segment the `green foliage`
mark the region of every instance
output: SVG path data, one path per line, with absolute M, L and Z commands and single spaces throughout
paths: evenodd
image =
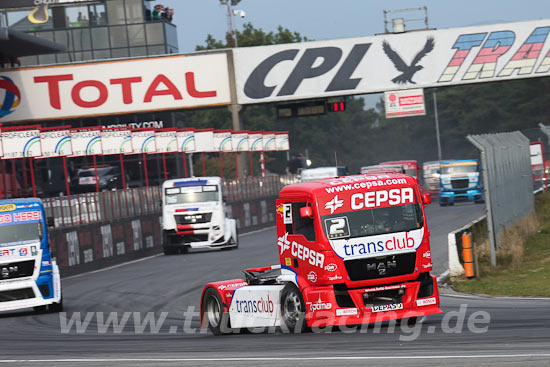
M 325 114 L 321 116 L 286 119 L 277 119 L 275 104 L 248 105 L 243 107 L 242 115 L 243 125 L 246 130 L 280 131 L 289 130 L 291 154 L 307 153 L 314 166 L 334 165 L 336 158 L 339 165 L 347 165 L 351 172 L 358 172 L 360 167 L 390 160 L 413 159 L 422 162 L 437 159 L 437 147 L 433 98 L 432 90 L 425 89 L 426 116 L 386 119 L 383 99 L 373 108 L 365 108 L 363 99 L 358 97 L 346 97 L 346 111 Z M 437 88 L 438 113 L 441 135 L 442 154 L 444 159 L 477 158 L 479 154 L 478 150 L 465 139 L 467 135 L 528 129 L 536 127 L 539 122 L 548 123 L 550 118 L 550 105 L 547 97 L 550 91 L 550 80 L 547 77 Z M 276 32 L 267 32 L 247 22 L 237 34 L 239 47 L 247 47 L 309 41 L 306 37 L 279 26 Z M 226 107 L 197 111 L 185 111 L 176 113 L 180 127 L 227 129 L 232 127 L 230 111 Z M 266 158 L 267 168 L 273 172 L 283 173 L 286 165 L 286 153 L 267 153 Z M 197 50 L 219 49 L 234 46 L 234 40 L 228 33 L 226 39 L 221 41 L 208 34 L 205 45 L 197 46 Z M 257 161 L 255 157 L 254 164 L 256 170 Z

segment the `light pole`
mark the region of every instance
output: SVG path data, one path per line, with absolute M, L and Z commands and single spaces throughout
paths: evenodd
M 236 11 L 232 11 L 231 6 L 235 6 L 242 0 L 220 0 L 220 4 L 226 6 L 227 11 L 226 15 L 227 19 L 227 28 L 228 28 L 227 32 L 231 37 L 231 38 L 235 40 L 235 47 L 238 47 L 237 40 L 237 36 L 234 28 L 233 21 L 233 15 L 236 15 L 240 13 L 238 12 L 242 12 L 242 17 L 244 17 L 245 13 L 245 12 L 240 10 L 236 10 L 237 13 L 233 13 Z M 233 46 L 231 45 L 227 44 L 229 45 L 227 46 Z

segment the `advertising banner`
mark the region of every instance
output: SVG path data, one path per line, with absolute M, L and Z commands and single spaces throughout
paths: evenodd
M 133 152 L 131 130 L 129 129 L 104 129 L 101 133 L 103 152 L 103 154 L 107 155 L 114 154 L 132 154 Z
M 3 159 L 12 159 L 28 157 L 37 157 L 41 156 L 40 132 L 38 129 L 28 130 L 7 130 L 5 129 L 0 132 L 3 146 Z
M 276 148 L 275 133 L 273 132 L 264 132 L 263 135 L 263 150 L 266 151 L 273 151 L 277 150 Z
M 95 115 L 108 115 L 197 107 L 224 105 L 230 103 L 230 93 L 226 52 L 169 56 L 150 58 L 93 62 L 72 65 L 24 68 L 0 71 L 0 89 L 4 90 L 6 95 L 0 116 L 0 123 L 19 121 L 71 118 Z
M 71 136 L 72 156 L 74 157 L 81 156 L 98 155 L 102 154 L 101 133 L 101 129 L 85 129 L 81 130 L 71 130 Z
M 63 156 L 68 156 L 72 155 L 71 138 L 71 132 L 68 128 L 63 130 L 47 131 L 40 131 L 40 137 L 42 150 L 42 154 L 40 158 L 47 158 Z
M 264 149 L 263 143 L 264 141 L 263 133 L 261 132 L 249 132 L 250 151 L 263 151 Z
M 217 130 L 219 131 L 214 131 L 213 137 L 215 150 L 221 152 L 229 152 L 233 151 L 231 135 L 231 131 L 229 130 Z
M 205 129 L 201 130 L 195 130 L 195 144 L 197 152 L 211 152 L 216 151 L 214 144 L 214 129 Z
M 249 151 L 250 150 L 249 145 L 249 139 L 248 132 L 242 131 L 234 131 L 231 136 L 232 140 L 232 142 L 233 150 L 239 152 L 245 151 Z
M 178 151 L 188 153 L 194 152 L 196 150 L 195 143 L 195 135 L 194 130 L 190 129 L 185 129 L 183 130 L 178 130 L 177 135 Z
M 177 152 L 178 150 L 177 133 L 177 129 L 170 129 L 166 130 L 157 130 L 155 134 L 156 144 L 158 153 L 166 153 Z
M 290 150 L 289 141 L 289 136 L 288 132 L 279 132 L 275 134 L 275 140 L 276 150 L 281 151 L 286 151 Z
M 132 138 L 133 154 L 139 154 L 143 153 L 152 154 L 157 153 L 157 150 L 155 136 L 155 130 L 133 130 L 132 133 Z
M 402 89 L 434 87 L 547 76 L 550 70 L 550 18 L 541 20 L 438 30 L 424 30 L 394 34 L 385 34 L 367 37 L 240 48 L 233 48 L 238 104 L 248 104 L 383 92 Z
M 413 116 L 424 115 L 426 114 L 424 100 L 423 89 L 412 89 L 408 90 L 404 90 L 388 92 L 385 92 L 385 104 L 386 118 L 391 118 Z

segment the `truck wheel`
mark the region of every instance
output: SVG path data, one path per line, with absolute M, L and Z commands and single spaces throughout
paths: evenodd
M 204 294 L 202 303 L 204 308 L 203 318 L 208 323 L 207 328 L 215 335 L 219 335 L 228 334 L 231 330 L 229 326 L 229 314 L 224 311 L 223 303 L 220 296 L 217 291 L 212 288 L 208 288 Z
M 171 246 L 163 246 L 163 251 L 165 255 L 173 255 L 177 253 L 177 249 Z
M 282 319 L 289 332 L 296 333 L 300 333 L 306 330 L 305 313 L 305 304 L 300 291 L 294 284 L 287 284 L 284 288 L 281 294 L 281 313 Z
M 190 246 L 185 245 L 183 246 L 178 249 L 180 254 L 184 254 L 188 253 L 189 247 Z

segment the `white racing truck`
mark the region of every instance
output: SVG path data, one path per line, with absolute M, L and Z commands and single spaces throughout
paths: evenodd
M 216 248 L 229 249 L 238 247 L 238 233 L 236 221 L 227 217 L 225 199 L 223 195 L 220 177 L 195 177 L 170 180 L 164 182 L 162 188 L 162 218 L 163 248 L 165 254 L 186 253 L 189 248 Z

